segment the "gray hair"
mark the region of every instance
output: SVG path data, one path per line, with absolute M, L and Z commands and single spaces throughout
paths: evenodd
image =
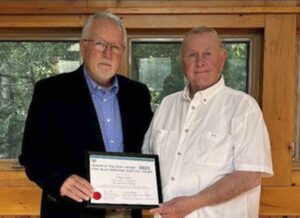
M 84 39 L 90 38 L 89 37 L 89 31 L 94 20 L 99 19 L 107 19 L 111 21 L 122 30 L 123 34 L 123 42 L 125 46 L 127 42 L 127 33 L 125 28 L 120 18 L 114 14 L 109 12 L 98 12 L 88 17 L 82 29 L 82 33 L 81 37 Z
M 190 35 L 197 34 L 210 33 L 216 37 L 219 41 L 220 48 L 224 48 L 222 41 L 217 32 L 215 29 L 204 26 L 199 26 L 194 28 L 188 32 L 186 34 L 183 40 L 181 50 L 183 50 L 185 43 L 187 39 Z

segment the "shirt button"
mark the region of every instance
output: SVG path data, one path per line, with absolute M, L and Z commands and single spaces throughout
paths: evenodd
M 114 141 L 115 140 L 110 140 L 110 144 L 111 142 L 113 145 Z
M 194 110 L 195 108 L 195 106 L 192 106 L 191 109 Z
M 173 177 L 171 177 L 171 181 L 174 181 L 176 179 Z
M 204 102 L 208 101 L 206 100 L 208 99 L 203 99 Z
M 181 152 L 177 152 L 177 155 L 180 156 L 181 154 Z
M 187 129 L 183 130 L 187 133 L 189 130 Z
M 108 100 L 105 98 L 102 100 L 105 102 Z
M 108 118 L 107 121 L 108 122 L 112 121 Z

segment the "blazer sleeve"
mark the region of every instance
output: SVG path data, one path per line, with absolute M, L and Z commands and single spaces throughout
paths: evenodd
M 46 193 L 50 194 L 54 197 L 58 197 L 60 188 L 65 179 L 71 175 L 65 169 L 60 160 L 55 161 L 55 155 L 51 148 L 52 144 L 51 143 L 54 136 L 51 121 L 53 117 L 53 105 L 51 105 L 51 99 L 47 90 L 39 81 L 35 86 L 31 103 L 28 112 L 27 119 L 25 125 L 22 147 L 22 152 L 19 158 L 20 163 L 25 167 L 25 171 L 30 180 L 31 180 L 38 184 Z M 56 152 L 59 153 L 58 149 Z
M 143 127 L 143 135 L 145 135 L 153 117 L 153 112 L 151 106 L 151 96 L 148 88 L 145 84 L 143 87 L 144 91 L 143 93 L 145 94 L 143 96 L 145 108 L 145 115 Z

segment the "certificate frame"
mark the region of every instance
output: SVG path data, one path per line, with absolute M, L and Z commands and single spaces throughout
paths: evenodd
M 86 206 L 90 208 L 117 208 L 140 209 L 148 209 L 157 207 L 163 201 L 162 194 L 161 181 L 158 155 L 152 154 L 121 153 L 117 152 L 108 152 L 86 151 L 86 164 L 88 179 L 91 184 L 95 189 L 93 197 L 88 200 Z

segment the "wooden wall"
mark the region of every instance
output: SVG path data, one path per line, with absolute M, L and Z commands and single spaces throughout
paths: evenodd
M 300 172 L 294 169 L 292 159 L 292 149 L 295 136 L 297 75 L 296 70 L 296 37 L 297 27 L 300 10 L 297 1 L 281 0 L 273 1 L 269 0 L 235 1 L 226 0 L 196 1 L 185 1 L 181 0 L 171 1 L 147 1 L 113 0 L 109 1 L 103 0 L 99 1 L 93 0 L 62 0 L 58 1 L 29 0 L 25 1 L 9 0 L 1 0 L 0 5 L 0 39 L 14 37 L 39 29 L 56 30 L 79 31 L 86 17 L 93 12 L 106 10 L 111 11 L 121 16 L 129 32 L 151 30 L 159 31 L 172 30 L 185 30 L 201 24 L 220 29 L 236 29 L 259 30 L 263 33 L 262 86 L 262 108 L 271 139 L 275 177 L 264 179 L 261 200 L 260 215 L 264 218 L 270 217 L 279 218 L 286 216 L 293 218 L 300 216 Z M 28 181 L 22 170 L 15 170 L 11 168 L 11 161 L 1 161 L 0 166 L 0 217 L 10 218 L 24 217 L 37 218 L 39 213 L 40 190 L 32 183 Z M 124 67 L 124 73 L 129 72 Z

